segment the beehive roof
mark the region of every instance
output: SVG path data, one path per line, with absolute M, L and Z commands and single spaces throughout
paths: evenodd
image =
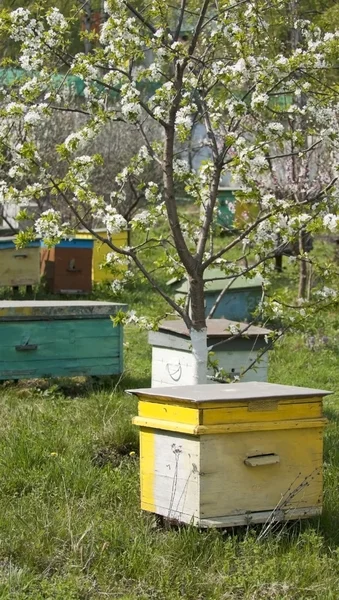
M 234 278 L 227 277 L 223 270 L 216 268 L 206 269 L 204 276 L 204 288 L 206 292 L 219 292 L 225 288 L 229 284 L 229 288 L 233 290 L 258 288 L 262 287 L 263 280 L 259 275 L 251 279 L 241 276 Z M 188 282 L 185 278 L 181 283 L 178 281 L 178 286 L 175 290 L 179 293 L 187 294 L 188 290 Z M 172 280 L 167 284 L 171 285 L 175 284 L 175 280 Z
M 61 301 L 52 300 L 40 301 L 27 300 L 21 301 L 14 301 L 0 301 L 0 320 L 30 320 L 36 318 L 64 318 L 69 317 L 74 318 L 79 317 L 83 318 L 90 317 L 97 318 L 104 317 L 108 317 L 115 314 L 120 310 L 124 310 L 128 307 L 123 304 L 119 304 L 111 302 L 89 301 L 71 301 L 67 300 Z
M 224 384 L 210 384 L 145 388 L 126 390 L 129 393 L 138 396 L 180 402 L 194 403 L 195 404 L 213 402 L 241 401 L 242 400 L 247 401 L 265 399 L 292 398 L 294 399 L 306 397 L 321 397 L 333 393 L 330 391 L 271 383 L 261 382 L 246 382 L 248 383 Z
M 239 334 L 242 334 L 242 337 L 263 337 L 271 332 L 271 330 L 259 326 L 249 325 L 246 323 L 233 321 L 226 319 L 207 319 L 206 323 L 207 325 L 207 337 L 224 338 L 230 338 L 235 336 L 232 330 L 235 326 L 239 330 Z M 164 332 L 168 332 L 187 337 L 190 337 L 189 331 L 184 321 L 180 320 L 163 321 L 159 326 L 159 331 Z

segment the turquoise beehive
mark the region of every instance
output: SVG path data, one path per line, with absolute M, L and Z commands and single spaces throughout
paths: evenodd
M 205 284 L 205 313 L 207 318 L 216 301 L 222 291 L 227 285 L 228 287 L 212 317 L 215 318 L 225 318 L 234 321 L 248 322 L 253 319 L 253 314 L 258 306 L 262 296 L 262 285 L 263 281 L 260 276 L 250 279 L 243 276 L 232 279 L 226 277 L 225 273 L 219 269 L 207 269 L 204 274 Z M 187 296 L 188 290 L 188 282 L 185 280 L 177 283 L 175 298 L 178 301 Z

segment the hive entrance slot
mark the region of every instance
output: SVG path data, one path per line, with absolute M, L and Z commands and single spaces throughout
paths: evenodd
M 246 466 L 250 466 L 252 467 L 269 465 L 278 464 L 280 461 L 280 456 L 274 453 L 267 453 L 269 454 L 264 454 L 249 456 L 245 458 L 244 463 Z

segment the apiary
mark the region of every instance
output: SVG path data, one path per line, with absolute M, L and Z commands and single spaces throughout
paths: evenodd
M 69 240 L 64 240 L 52 248 L 45 247 L 42 243 L 41 256 L 41 275 L 44 277 L 48 291 L 54 294 L 90 293 L 92 290 L 92 263 L 93 243 L 93 239 L 81 239 L 76 238 Z
M 104 265 L 107 253 L 112 252 L 109 246 L 88 232 L 83 230 L 77 231 L 77 238 L 93 240 L 92 271 L 92 282 L 99 283 L 106 281 L 111 281 L 117 278 L 117 274 L 113 264 L 114 273 L 106 266 Z M 127 231 L 121 231 L 111 236 L 111 242 L 117 247 L 123 247 L 128 245 L 128 238 Z M 105 239 L 107 239 L 107 233 L 105 229 L 96 229 L 93 231 Z M 119 266 L 119 271 L 123 270 L 121 266 Z
M 241 276 L 233 279 L 227 278 L 225 274 L 222 270 L 215 268 L 211 268 L 205 270 L 204 279 L 205 313 L 207 318 L 217 300 L 221 292 L 227 287 L 226 291 L 220 301 L 213 315 L 213 318 L 226 318 L 235 321 L 250 321 L 254 312 L 258 306 L 262 296 L 262 278 L 258 276 L 251 279 Z M 187 297 L 188 289 L 188 283 L 186 279 L 176 285 L 175 298 L 177 302 Z
M 244 381 L 267 381 L 268 359 L 268 352 L 265 352 L 268 340 L 267 336 L 271 333 L 268 329 L 256 326 L 249 326 L 245 323 L 238 323 L 224 319 L 207 319 L 207 342 L 210 353 L 210 366 L 208 372 L 210 377 L 219 372 L 228 379 L 238 378 Z M 150 331 L 148 340 L 152 347 L 152 387 L 156 387 L 172 385 L 192 385 L 194 381 L 194 369 L 189 332 L 183 320 L 174 320 L 161 323 L 158 331 Z M 211 367 L 214 362 L 215 368 Z
M 16 248 L 14 237 L 0 237 L 0 287 L 9 287 L 30 286 L 38 284 L 40 280 L 40 241 L 35 241 L 31 242 L 24 248 Z
M 114 326 L 110 317 L 125 309 L 125 305 L 108 302 L 81 301 L 0 301 L 0 380 L 30 378 L 85 375 L 92 376 L 121 374 L 123 367 L 123 330 L 121 325 Z
M 246 383 L 165 387 L 127 390 L 138 397 L 138 414 L 132 422 L 140 428 L 141 509 L 169 518 L 203 527 L 226 527 L 274 521 L 285 521 L 321 515 L 323 488 L 323 432 L 326 420 L 323 416 L 322 399 L 329 391 L 259 382 Z

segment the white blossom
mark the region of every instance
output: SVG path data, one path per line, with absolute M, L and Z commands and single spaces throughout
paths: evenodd
M 338 226 L 339 216 L 330 213 L 326 215 L 325 215 L 323 219 L 323 222 L 324 226 L 332 232 L 336 231 L 336 230 Z

